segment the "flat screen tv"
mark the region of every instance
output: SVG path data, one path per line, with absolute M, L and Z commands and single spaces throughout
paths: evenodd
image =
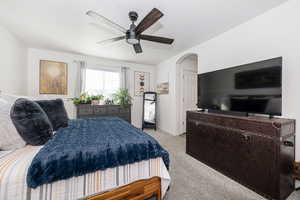
M 210 112 L 218 112 L 234 114 L 234 113 L 243 115 L 251 113 L 256 114 L 276 115 L 280 116 L 282 112 L 282 57 L 280 57 L 249 64 L 201 74 L 198 75 L 198 107 L 202 109 L 206 109 Z

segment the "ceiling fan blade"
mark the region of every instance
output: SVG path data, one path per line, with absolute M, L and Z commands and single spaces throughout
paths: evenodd
M 142 53 L 143 51 L 142 52 L 142 48 L 139 42 L 138 44 L 134 44 L 133 46 L 136 53 L 139 54 L 137 53 Z
M 174 39 L 173 39 L 162 37 L 147 35 L 142 34 L 141 36 L 140 34 L 140 39 L 149 41 L 162 43 L 167 44 L 172 44 L 174 41 Z
M 91 17 L 102 23 L 104 23 L 109 26 L 117 30 L 123 32 L 121 33 L 126 33 L 127 30 L 121 26 L 115 23 L 103 16 L 95 12 L 90 10 L 86 14 Z
M 120 40 L 125 39 L 125 36 L 121 36 L 119 37 L 113 38 L 105 40 L 98 42 L 96 43 L 102 45 L 106 45 Z
M 135 30 L 136 30 L 136 34 L 138 35 L 145 31 L 147 29 L 156 22 L 163 16 L 163 13 L 159 10 L 157 8 L 153 8 L 148 15 L 144 17 L 144 18 L 138 25 Z

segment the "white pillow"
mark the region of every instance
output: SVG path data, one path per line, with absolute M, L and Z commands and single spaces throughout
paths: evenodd
M 12 150 L 24 147 L 26 144 L 17 131 L 10 117 L 10 111 L 12 106 L 16 100 L 21 97 L 5 95 L 0 95 L 0 150 Z

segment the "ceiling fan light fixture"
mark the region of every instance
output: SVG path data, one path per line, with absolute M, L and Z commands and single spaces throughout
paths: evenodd
M 133 46 L 136 54 L 144 52 L 143 51 L 140 42 L 140 40 L 144 40 L 171 45 L 174 41 L 174 39 L 173 39 L 157 36 L 156 36 L 141 34 L 145 31 L 151 26 L 155 23 L 164 15 L 161 11 L 156 8 L 153 8 L 141 21 L 136 27 L 135 23 L 138 18 L 138 13 L 134 11 L 129 12 L 129 17 L 132 23 L 131 24 L 128 30 L 127 30 L 121 26 L 116 23 L 97 13 L 93 11 L 89 11 L 88 10 L 87 15 L 93 18 L 102 23 L 104 23 L 117 30 L 123 33 L 125 33 L 125 35 L 98 42 L 98 44 L 104 45 L 105 44 L 119 41 L 125 39 L 127 43 Z
M 127 40 L 127 44 L 128 43 L 132 45 L 140 43 L 139 42 L 139 40 L 135 38 L 128 38 Z
M 126 35 L 126 39 L 127 43 L 132 45 L 137 44 L 139 43 L 139 39 L 137 38 L 135 33 L 134 30 L 135 29 L 131 29 L 127 31 Z

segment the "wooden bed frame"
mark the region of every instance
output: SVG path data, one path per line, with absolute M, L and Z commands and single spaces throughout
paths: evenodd
M 137 181 L 130 184 L 111 191 L 106 192 L 88 197 L 86 200 L 162 200 L 161 193 L 161 181 L 160 177 L 154 177 L 150 179 Z

